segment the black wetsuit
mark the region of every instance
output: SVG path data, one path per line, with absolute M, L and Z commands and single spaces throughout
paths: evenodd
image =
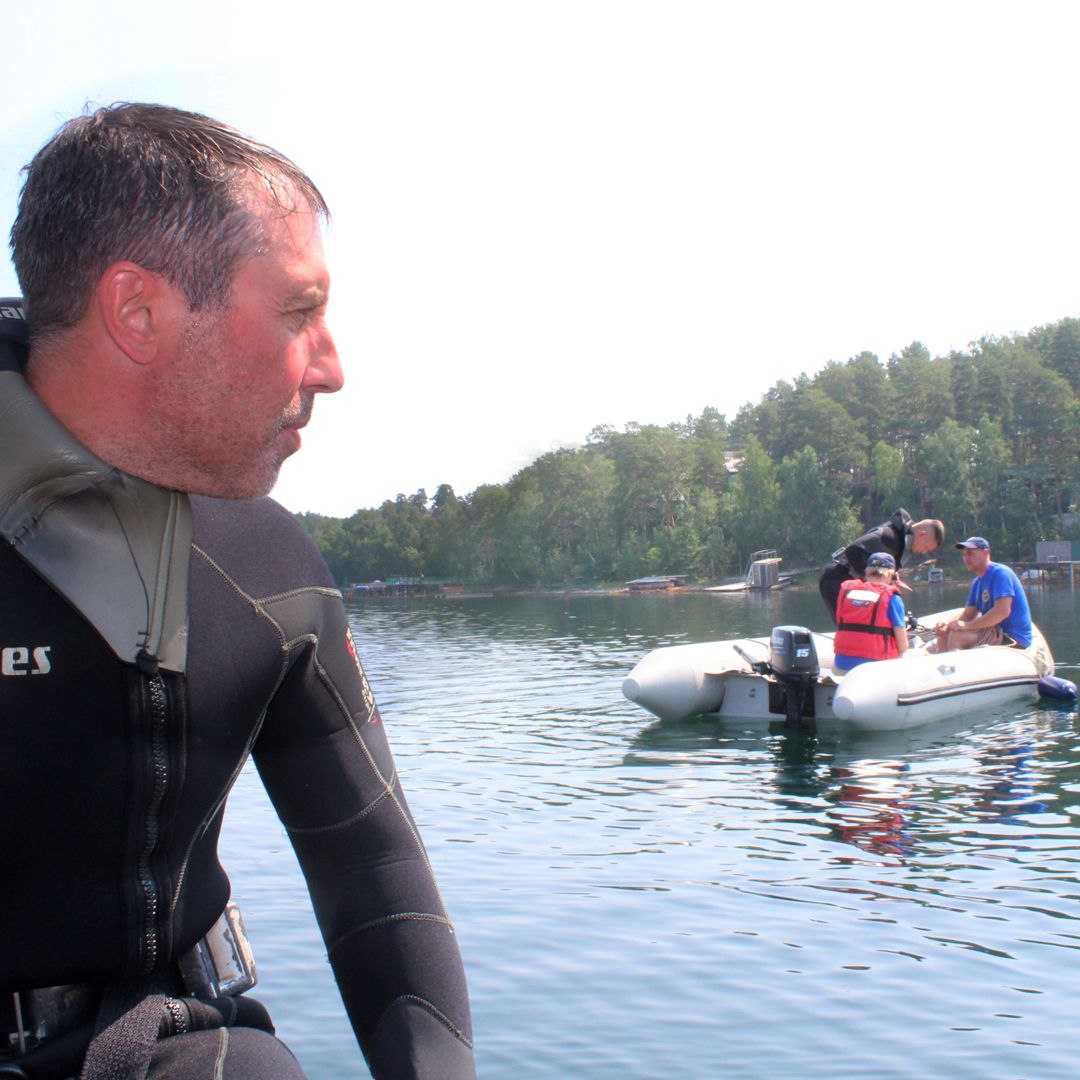
M 893 555 L 898 570 L 906 550 L 907 538 L 912 532 L 912 520 L 906 508 L 898 508 L 886 522 L 872 529 L 832 555 L 832 560 L 823 570 L 819 580 L 819 590 L 834 622 L 836 618 L 840 587 L 844 581 L 864 577 L 869 556 L 878 552 L 885 552 Z
M 376 1078 L 473 1076 L 469 1006 L 460 954 L 418 834 L 405 803 L 377 709 L 354 651 L 343 605 L 317 549 L 285 510 L 270 500 L 226 501 L 195 497 L 168 494 L 94 463 L 79 464 L 79 450 L 27 448 L 12 433 L 35 408 L 52 421 L 13 370 L 11 349 L 0 361 L 0 458 L 31 459 L 0 471 L 0 818 L 4 822 L 3 887 L 0 891 L 0 996 L 56 984 L 124 985 L 141 979 L 168 988 L 178 958 L 208 931 L 227 901 L 230 885 L 215 853 L 225 799 L 250 752 L 298 855 L 348 1015 Z M 109 571 L 97 536 L 120 535 L 136 552 L 145 517 L 148 535 L 178 538 L 179 553 L 163 542 L 158 576 L 140 570 L 146 628 L 131 647 L 110 620 L 124 604 L 125 560 Z M 211 1042 L 202 1032 L 159 1042 L 155 1058 L 184 1059 L 186 1043 Z M 116 579 L 116 595 L 103 603 L 87 593 L 87 581 Z M 269 1038 L 240 1028 L 233 1042 L 239 1053 Z M 186 620 L 177 614 L 177 592 L 187 592 Z M 188 589 L 176 588 L 186 568 Z

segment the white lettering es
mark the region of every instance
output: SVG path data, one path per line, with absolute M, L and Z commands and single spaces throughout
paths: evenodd
M 39 646 L 32 648 L 20 646 L 18 647 L 4 647 L 0 652 L 0 675 L 7 676 L 46 675 L 51 671 L 50 646 Z

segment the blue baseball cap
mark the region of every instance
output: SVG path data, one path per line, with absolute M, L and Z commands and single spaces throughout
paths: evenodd
M 990 550 L 990 544 L 985 538 L 978 536 L 973 536 L 962 542 L 955 543 L 954 547 L 958 549 L 969 549 Z
M 890 570 L 895 570 L 896 566 L 895 559 L 891 554 L 883 552 L 878 552 L 870 555 L 867 561 L 867 568 L 882 568 Z

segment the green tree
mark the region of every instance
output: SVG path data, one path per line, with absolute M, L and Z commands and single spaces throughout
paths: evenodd
M 864 526 L 871 527 L 887 519 L 895 508 L 902 506 L 915 506 L 917 498 L 913 479 L 900 451 L 886 441 L 879 441 L 872 448 L 869 467 L 867 511 L 862 522 Z
M 847 500 L 844 487 L 829 475 L 811 446 L 807 446 L 779 464 L 778 473 L 778 507 L 780 520 L 783 524 L 783 546 L 785 553 L 812 565 L 823 565 L 830 553 L 858 534 L 858 519 Z
M 1015 395 L 1015 418 L 1022 463 L 1028 466 L 1033 494 L 1041 476 L 1048 476 L 1052 482 L 1052 509 L 1059 516 L 1064 513 L 1070 500 L 1067 492 L 1080 451 L 1080 411 L 1067 379 L 1029 356 L 1021 367 Z
M 927 513 L 941 519 L 959 535 L 971 535 L 977 523 L 977 499 L 974 462 L 975 434 L 973 430 L 958 424 L 953 419 L 948 419 L 920 444 L 916 456 L 916 465 L 922 485 L 928 494 L 924 508 Z
M 611 536 L 613 529 L 610 507 L 615 467 L 606 455 L 587 449 L 562 449 L 542 456 L 525 472 L 531 472 L 539 499 L 534 505 L 534 519 L 531 524 L 540 553 L 543 580 L 562 581 L 582 577 L 593 580 L 610 567 Z
M 478 487 L 464 501 L 464 509 L 474 547 L 474 556 L 478 576 L 481 581 L 492 583 L 506 580 L 500 563 L 501 539 L 504 533 L 510 502 L 510 493 L 506 485 L 489 484 Z
M 973 346 L 970 353 L 953 352 L 949 357 L 948 366 L 953 403 L 953 418 L 967 426 L 974 426 L 983 415 L 995 416 L 1007 431 L 1012 425 L 1012 372 L 1024 347 L 1011 339 L 984 337 Z
M 889 425 L 888 440 L 900 449 L 906 460 L 913 456 L 917 445 L 926 434 L 935 431 L 945 419 L 952 415 L 953 407 L 949 370 L 946 364 L 932 361 L 926 347 L 919 342 L 914 342 L 897 355 L 890 357 L 887 367 L 892 421 Z
M 745 560 L 753 551 L 779 546 L 784 536 L 780 513 L 777 468 L 757 439 L 752 436 L 744 449 L 741 464 L 726 493 L 721 497 L 719 510 L 721 523 L 735 543 L 741 559 Z
M 1010 467 L 1010 449 L 1000 424 L 984 415 L 980 419 L 974 430 L 974 442 L 972 483 L 975 501 L 977 526 L 973 528 L 973 532 L 989 537 L 993 534 L 1000 539 L 1004 539 L 1004 523 L 1000 512 L 1005 500 L 1005 487 Z
M 427 557 L 428 576 L 464 581 L 472 580 L 476 573 L 472 540 L 467 517 L 463 505 L 450 485 L 441 484 L 431 502 Z
M 651 541 L 658 529 L 675 527 L 680 514 L 689 503 L 693 463 L 686 441 L 671 427 L 628 425 L 626 432 L 612 440 L 611 449 L 615 472 L 615 521 L 620 543 L 633 533 Z
M 1044 347 L 1043 354 L 1048 365 L 1068 382 L 1074 395 L 1080 395 L 1080 319 L 1066 318 L 1052 328 Z
M 693 460 L 692 481 L 695 488 L 719 494 L 725 489 L 727 477 L 726 456 L 729 433 L 726 418 L 711 406 L 705 408 L 700 415 L 692 421 L 690 447 Z
M 814 378 L 814 384 L 833 401 L 842 407 L 859 428 L 864 446 L 872 446 L 884 437 L 891 408 L 887 371 L 875 354 L 863 351 L 844 363 L 831 362 Z
M 812 448 L 826 471 L 835 476 L 847 474 L 864 463 L 867 449 L 858 426 L 842 406 L 831 399 L 818 387 L 805 383 L 788 396 L 782 406 L 783 434 L 777 438 L 769 454 L 776 460 L 791 456 L 807 446 Z
M 729 436 L 733 446 L 745 446 L 753 435 L 770 456 L 775 456 L 783 438 L 787 404 L 796 389 L 790 384 L 781 379 L 771 387 L 756 405 L 745 405 L 740 409 L 731 425 Z

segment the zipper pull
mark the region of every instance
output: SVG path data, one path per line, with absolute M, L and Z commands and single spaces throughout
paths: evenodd
M 135 659 L 138 670 L 149 678 L 153 678 L 157 676 L 159 671 L 159 666 L 158 659 L 147 651 L 145 647 L 140 650 Z

